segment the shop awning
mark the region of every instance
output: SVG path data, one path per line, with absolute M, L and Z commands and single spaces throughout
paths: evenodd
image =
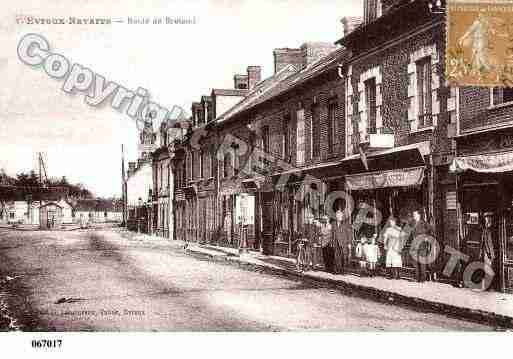
M 450 171 L 454 173 L 470 170 L 482 173 L 497 173 L 513 171 L 513 152 L 502 152 L 504 153 L 487 154 L 462 157 L 456 157 L 453 161 L 450 167 Z
M 424 141 L 422 142 L 415 143 L 408 145 L 400 146 L 388 149 L 380 150 L 367 153 L 367 157 L 370 158 L 384 156 L 401 152 L 412 151 L 416 151 L 420 156 L 422 161 L 423 157 L 428 155 L 431 153 L 430 146 L 430 141 Z M 360 158 L 360 154 L 354 154 L 356 155 L 347 156 L 344 161 L 352 160 Z
M 359 190 L 366 190 L 379 188 L 398 187 L 408 187 L 423 184 L 425 166 L 420 166 L 422 167 L 409 168 L 358 174 L 346 176 L 346 181 L 347 189 L 352 191 Z

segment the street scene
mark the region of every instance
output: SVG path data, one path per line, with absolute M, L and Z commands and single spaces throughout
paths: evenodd
M 513 21 L 513 3 L 465 5 L 452 0 L 345 0 L 300 6 L 291 17 L 292 0 L 278 6 L 271 1 L 205 2 L 180 5 L 184 15 L 168 16 L 179 5 L 155 2 L 156 16 L 120 16 L 118 5 L 110 6 L 103 17 L 74 18 L 52 1 L 52 15 L 37 15 L 41 9 L 13 14 L 8 27 L 10 56 L 0 59 L 0 70 L 8 85 L 0 91 L 0 190 L 0 331 L 57 332 L 146 332 L 419 331 L 505 331 L 513 328 Z M 266 26 L 253 22 L 254 14 L 266 14 Z M 501 45 L 487 52 L 494 35 Z M 126 6 L 138 13 L 138 3 Z M 83 11 L 97 13 L 87 5 Z

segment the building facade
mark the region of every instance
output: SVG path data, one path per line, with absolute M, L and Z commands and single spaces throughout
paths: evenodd
M 418 210 L 435 231 L 439 243 L 451 242 L 450 223 L 444 223 L 443 212 L 439 205 L 441 181 L 450 181 L 447 175 L 452 148 L 451 142 L 448 138 L 448 126 L 455 117 L 455 111 L 449 106 L 453 92 L 444 82 L 445 32 L 444 17 L 431 13 L 426 1 L 370 1 L 364 1 L 364 17 L 362 25 L 347 33 L 338 43 L 346 47 L 352 53 L 346 68 L 346 157 L 343 164 L 348 174 L 345 183 L 355 202 L 356 209 L 366 206 L 380 211 L 381 216 L 370 229 L 364 226 L 355 232 L 356 237 L 380 232 L 389 216 L 394 216 L 403 224 L 412 223 L 412 212 Z M 408 240 L 403 250 L 404 267 L 401 275 L 410 276 L 415 273 Z M 432 272 L 437 272 L 445 260 L 443 253 L 437 263 L 429 267 Z
M 444 193 L 442 200 L 453 224 L 454 240 L 453 245 L 466 256 L 461 261 L 462 266 L 458 277 L 464 283 L 465 271 L 472 267 L 473 263 L 483 261 L 484 233 L 487 226 L 491 234 L 491 244 L 488 249 L 489 267 L 486 275 L 489 279 L 491 288 L 500 291 L 513 292 L 513 194 L 512 190 L 513 156 L 513 90 L 509 88 L 489 88 L 461 87 L 455 90 L 455 100 L 452 105 L 458 112 L 457 121 L 453 124 L 450 136 L 455 142 L 455 157 L 451 167 L 451 175 L 455 179 Z

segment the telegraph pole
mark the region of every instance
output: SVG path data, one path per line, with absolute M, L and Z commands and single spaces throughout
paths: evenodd
M 127 202 L 126 193 L 126 186 L 125 169 L 124 148 L 124 144 L 121 145 L 122 159 L 122 177 L 121 175 L 122 181 L 122 202 L 123 207 L 122 214 L 123 212 L 122 226 L 126 226 L 127 214 L 127 205 L 126 200 Z

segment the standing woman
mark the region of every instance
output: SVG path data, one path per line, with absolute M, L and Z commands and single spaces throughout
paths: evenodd
M 333 235 L 332 239 L 333 243 L 332 245 L 334 250 L 334 273 L 339 274 L 343 274 L 345 270 L 349 265 L 349 261 L 351 249 L 352 237 L 352 230 L 350 224 L 348 220 L 344 221 L 344 215 L 342 210 L 338 209 L 335 215 L 336 219 L 332 227 Z
M 333 242 L 332 238 L 333 236 L 332 227 L 329 221 L 329 217 L 324 215 L 321 219 L 320 234 L 320 244 L 322 248 L 322 254 L 325 268 L 327 272 L 332 273 L 334 272 L 334 250 L 332 244 Z
M 384 243 L 384 247 L 386 252 L 386 266 L 388 273 L 388 278 L 391 279 L 393 278 L 398 279 L 400 278 L 399 269 L 402 268 L 402 256 L 401 254 L 403 245 L 402 241 L 402 237 L 401 228 L 397 225 L 395 217 L 390 217 L 388 221 L 388 225 L 383 234 Z

